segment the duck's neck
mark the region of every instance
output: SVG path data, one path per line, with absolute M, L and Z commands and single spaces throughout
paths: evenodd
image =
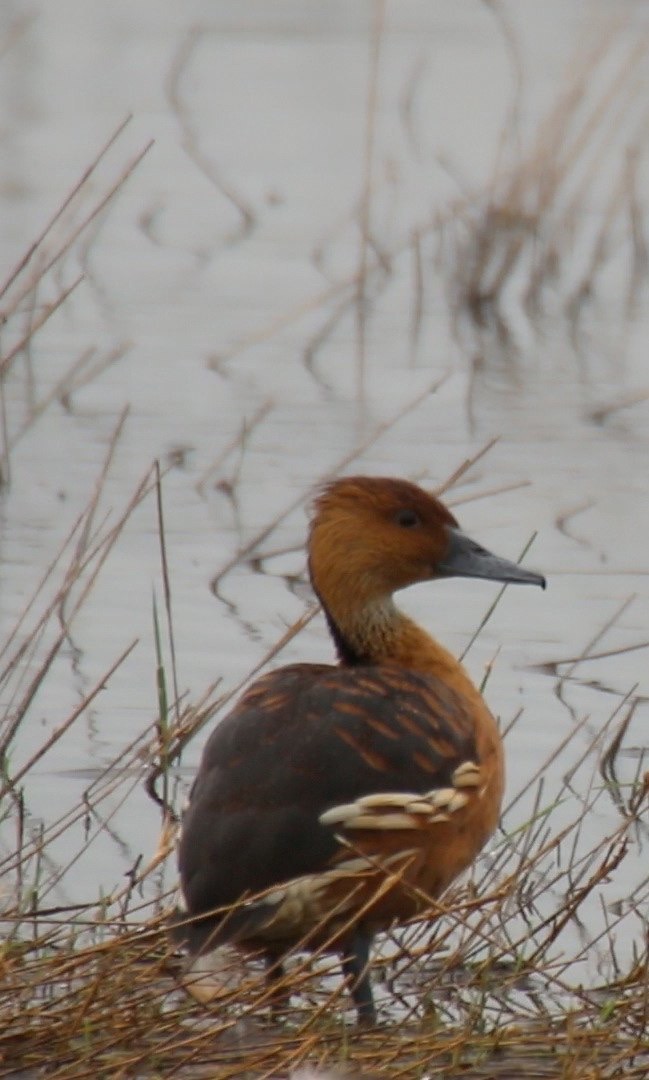
M 324 609 L 341 664 L 348 666 L 368 665 L 390 663 L 442 678 L 448 682 L 466 682 L 474 689 L 461 663 L 446 649 L 421 627 L 397 608 L 390 596 L 389 597 L 369 604 L 352 614 L 336 615 L 323 603 Z

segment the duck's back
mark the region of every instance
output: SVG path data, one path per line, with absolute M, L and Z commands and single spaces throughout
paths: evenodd
M 484 760 L 499 753 L 498 739 L 484 742 L 474 700 L 468 701 L 438 678 L 390 664 L 352 668 L 305 664 L 281 668 L 256 681 L 209 737 L 184 819 L 180 849 L 180 872 L 189 913 L 198 914 L 305 875 L 320 875 L 350 854 L 337 837 L 349 836 L 353 848 L 376 858 L 419 847 L 430 872 L 418 875 L 418 884 L 435 893 L 471 861 L 496 823 L 502 788 L 501 760 Z M 479 810 L 480 830 L 470 828 L 471 802 L 488 801 Z

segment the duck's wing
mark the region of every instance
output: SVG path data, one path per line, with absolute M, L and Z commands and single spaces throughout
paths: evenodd
M 202 913 L 292 880 L 329 872 L 351 853 L 341 848 L 340 834 L 395 833 L 407 833 L 452 812 L 462 799 L 461 788 L 476 785 L 474 717 L 466 703 L 442 682 L 395 666 L 341 668 L 322 665 L 296 665 L 279 669 L 256 681 L 209 737 L 183 822 L 179 861 L 184 895 L 191 914 Z

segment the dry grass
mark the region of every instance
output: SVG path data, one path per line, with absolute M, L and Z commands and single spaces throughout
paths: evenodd
M 3 330 L 3 350 L 0 356 L 0 414 L 2 437 L 0 448 L 0 488 L 11 481 L 11 454 L 16 445 L 28 432 L 53 402 L 59 402 L 68 409 L 73 395 L 102 373 L 107 367 L 121 359 L 128 349 L 128 344 L 121 344 L 104 355 L 98 355 L 95 349 L 87 349 L 71 363 L 54 385 L 39 393 L 39 379 L 32 360 L 32 343 L 40 330 L 68 299 L 84 280 L 84 262 L 88 253 L 81 245 L 92 241 L 92 230 L 102 218 L 152 145 L 148 143 L 125 165 L 119 165 L 115 175 L 105 177 L 105 170 L 112 168 L 111 155 L 130 120 L 128 116 L 110 136 L 62 202 L 0 285 L 0 320 Z M 22 413 L 7 407 L 7 384 L 9 379 L 23 379 L 26 388 Z M 76 250 L 80 262 L 71 273 L 66 260 Z M 71 278 L 68 284 L 62 285 L 61 279 Z
M 195 1005 L 180 989 L 181 963 L 169 950 L 158 906 L 169 898 L 139 903 L 136 886 L 153 871 L 149 866 L 133 877 L 132 887 L 83 911 L 47 909 L 35 902 L 19 911 L 9 902 L 2 918 L 9 933 L 0 958 L 2 973 L 0 1075 L 10 1075 L 18 1068 L 37 1074 L 79 1078 L 95 1075 L 154 1076 L 283 1077 L 301 1062 L 353 1069 L 352 1075 L 416 1078 L 439 1075 L 555 1077 L 645 1076 L 649 1063 L 647 953 L 639 943 L 639 955 L 614 981 L 585 991 L 567 973 L 579 956 L 556 958 L 552 951 L 566 923 L 579 920 L 581 904 L 614 873 L 628 852 L 627 837 L 645 807 L 646 786 L 639 782 L 625 806 L 625 817 L 616 832 L 593 851 L 575 851 L 569 863 L 561 867 L 559 855 L 579 830 L 582 812 L 558 833 L 552 827 L 552 809 L 540 805 L 534 819 L 502 841 L 496 859 L 475 889 L 457 890 L 440 905 L 442 918 L 433 931 L 419 924 L 388 943 L 379 976 L 386 983 L 389 1019 L 378 1031 L 359 1034 L 346 1028 L 341 1017 L 344 1003 L 338 979 L 326 973 L 327 962 L 295 961 L 288 977 L 294 1002 L 281 1022 L 270 1018 L 266 990 L 262 978 L 236 979 L 212 1008 Z M 40 852 L 22 849 L 24 871 Z M 547 907 L 547 895 L 563 897 Z M 615 926 L 610 927 L 610 944 L 614 950 Z M 591 810 L 602 793 L 591 797 Z
M 459 309 L 466 308 L 479 325 L 496 318 L 505 332 L 513 312 L 520 308 L 532 316 L 546 310 L 551 295 L 550 311 L 561 310 L 576 324 L 584 305 L 597 291 L 611 260 L 624 252 L 623 277 L 628 307 L 633 304 L 646 280 L 648 263 L 645 219 L 638 193 L 646 149 L 649 117 L 646 108 L 648 39 L 630 35 L 623 21 L 609 25 L 589 50 L 581 44 L 569 67 L 566 82 L 525 147 L 520 133 L 519 116 L 523 91 L 523 64 L 515 38 L 500 9 L 493 5 L 514 63 L 513 102 L 502 132 L 500 151 L 488 191 L 471 193 L 459 200 L 447 229 L 453 241 L 444 251 L 450 257 L 452 289 Z
M 522 322 L 541 333 L 545 316 L 564 318 L 574 344 L 593 300 L 605 297 L 608 311 L 615 299 L 624 316 L 635 310 L 646 289 L 649 251 L 642 194 L 646 168 L 649 119 L 646 106 L 649 48 L 647 36 L 632 35 L 623 19 L 611 23 L 589 48 L 581 42 L 553 99 L 523 138 L 520 112 L 527 103 L 522 50 L 500 5 L 490 4 L 512 65 L 512 102 L 504 121 L 489 181 L 473 188 L 458 180 L 459 196 L 391 241 L 382 239 L 374 205 L 383 187 L 374 161 L 377 96 L 382 70 L 385 14 L 381 0 L 376 1 L 371 31 L 361 192 L 348 214 L 334 224 L 312 252 L 313 266 L 324 274 L 327 284 L 310 298 L 285 311 L 211 358 L 211 366 L 222 374 L 250 348 L 273 340 L 308 316 L 318 315 L 318 330 L 308 333 L 302 351 L 302 364 L 325 393 L 332 393 L 332 380 L 322 355 L 345 320 L 354 319 L 356 396 L 364 409 L 370 389 L 368 344 L 372 339 L 374 315 L 382 295 L 402 272 L 412 283 L 406 347 L 414 364 L 419 349 L 428 291 L 443 289 L 447 294 L 452 328 L 464 353 L 475 353 L 476 339 L 486 328 L 497 331 L 497 354 L 509 356 L 516 351 Z M 358 236 L 359 258 L 350 273 L 336 274 L 328 265 L 328 250 L 342 234 Z M 422 71 L 419 63 L 403 93 L 402 122 L 404 136 L 416 154 L 418 141 L 412 118 L 412 102 Z M 647 400 L 644 386 L 594 411 L 593 420 L 603 422 L 608 415 Z M 181 48 L 177 75 L 183 71 L 197 43 L 196 35 Z M 241 214 L 244 231 L 251 224 L 235 193 L 230 196 Z M 453 173 L 452 164 L 443 160 L 444 172 Z

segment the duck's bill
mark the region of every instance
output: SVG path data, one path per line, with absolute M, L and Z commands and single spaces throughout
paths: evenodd
M 441 576 L 455 576 L 487 579 L 509 584 L 530 584 L 546 588 L 545 577 L 508 560 L 496 556 L 481 546 L 456 527 L 448 527 L 449 544 L 446 554 L 436 569 Z

